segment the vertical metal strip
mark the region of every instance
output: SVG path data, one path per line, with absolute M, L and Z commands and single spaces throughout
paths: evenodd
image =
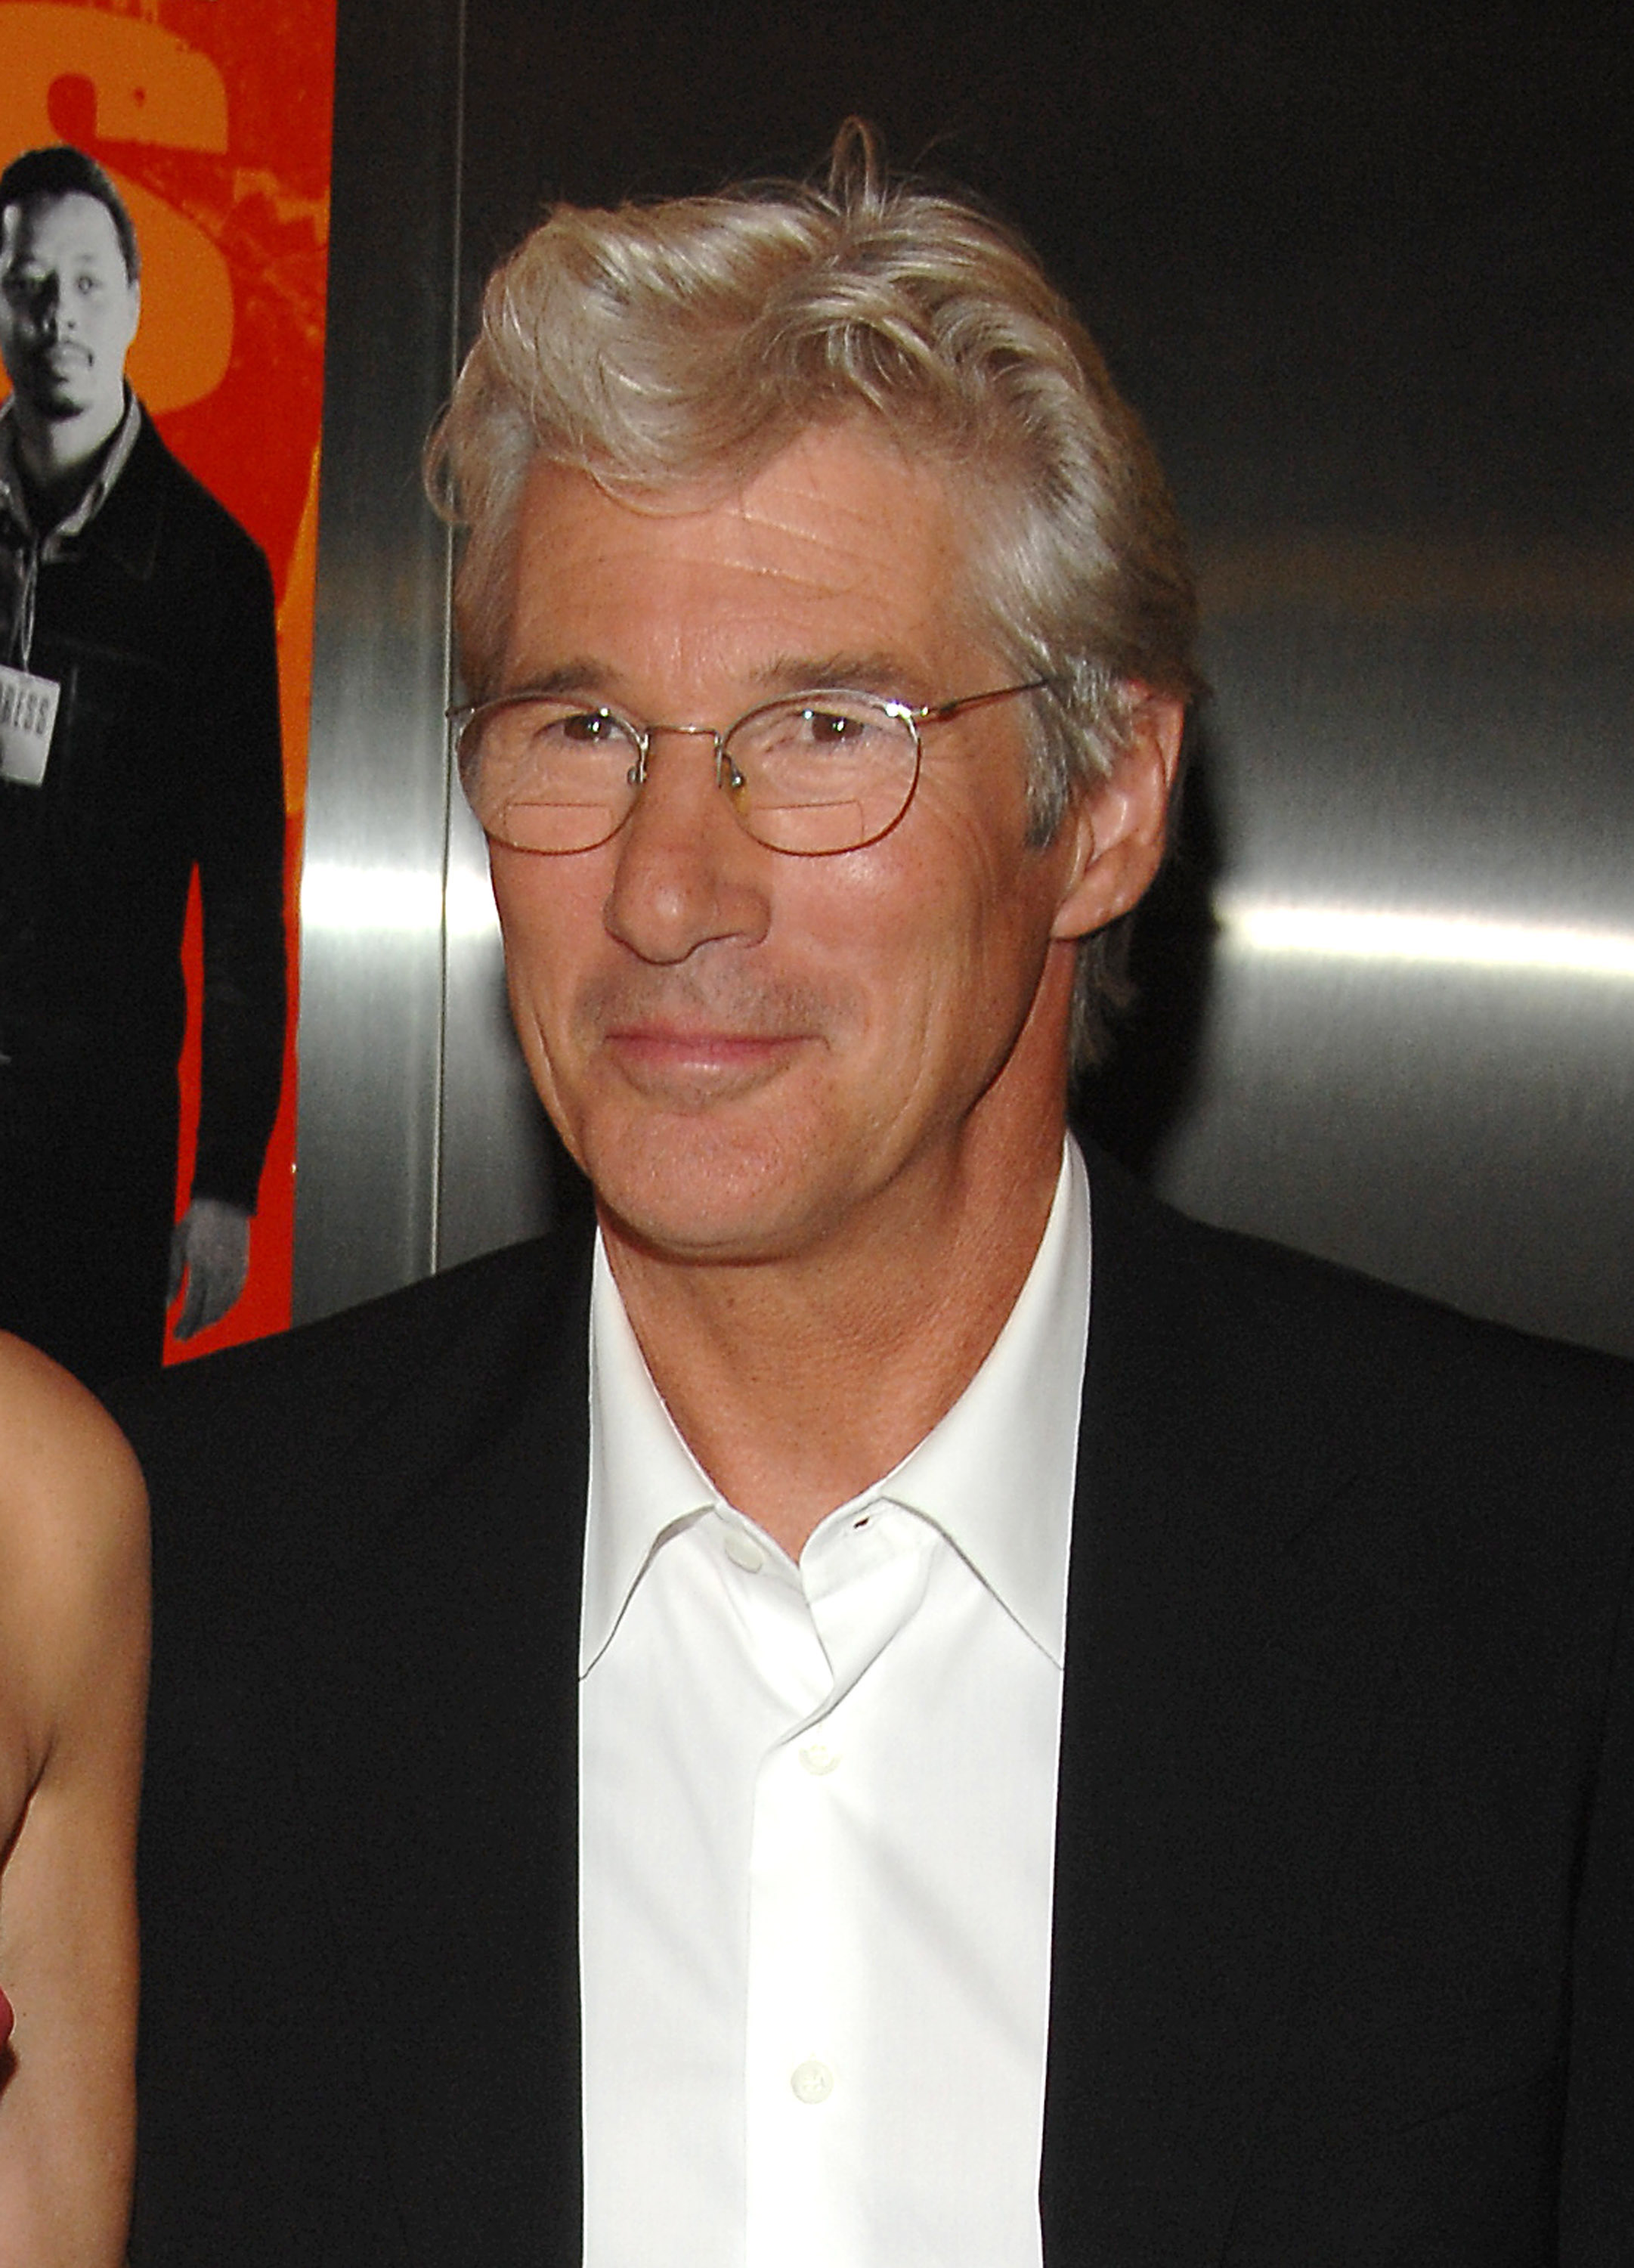
M 435 1250 L 437 1265 L 443 1268 L 536 1231 L 548 1220 L 551 1206 L 550 1145 L 544 1118 L 512 1035 L 505 1002 L 503 956 L 489 883 L 486 849 L 450 768 L 444 898 L 444 976 Z M 480 211 L 491 198 L 491 107 L 477 122 L 482 130 L 466 141 L 466 105 L 470 101 L 469 39 L 492 35 L 496 20 L 479 17 L 467 28 L 461 0 L 460 144 L 454 211 L 457 231 L 450 365 L 451 383 L 465 326 L 475 318 L 487 271 L 504 244 L 471 240 L 471 189 Z
M 440 944 L 440 1010 L 431 1198 L 431 1236 L 433 1269 L 442 1266 L 442 1200 L 448 1065 L 447 1037 L 450 1011 L 449 888 L 452 860 L 451 847 L 457 792 L 445 726 L 444 739 L 445 818 L 443 844 Z M 456 52 L 446 366 L 450 389 L 460 364 L 462 256 L 462 209 L 466 136 L 466 0 L 455 0 Z M 443 688 L 445 711 L 454 699 L 455 666 L 452 636 L 454 545 L 451 539 L 445 545 L 445 622 L 449 626 L 445 640 Z
M 448 819 L 444 708 L 448 674 L 448 536 L 422 500 L 418 465 L 425 431 L 447 391 L 455 311 L 462 0 L 341 0 L 338 26 L 324 447 L 302 932 L 298 1166 L 293 1308 L 298 1322 L 423 1276 L 436 1263 L 445 976 L 444 903 Z

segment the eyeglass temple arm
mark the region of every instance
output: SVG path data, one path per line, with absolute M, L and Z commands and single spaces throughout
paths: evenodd
M 1041 678 L 1013 685 L 996 688 L 936 704 L 913 712 L 916 722 L 922 724 L 948 720 L 968 710 L 1004 699 L 1042 689 L 1053 689 L 1054 681 Z

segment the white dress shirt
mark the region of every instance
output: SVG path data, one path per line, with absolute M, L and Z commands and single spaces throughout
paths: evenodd
M 592 1308 L 590 1492 L 581 1643 L 581 1932 L 587 2268 L 1036 2268 L 1056 1793 L 1069 1539 L 1089 1292 L 1088 1192 L 1081 1159 L 1069 1143 L 1043 1242 L 995 1347 L 954 1407 L 887 1477 L 822 1521 L 796 1563 L 719 1496 L 682 1441 L 651 1381 L 599 1245 Z

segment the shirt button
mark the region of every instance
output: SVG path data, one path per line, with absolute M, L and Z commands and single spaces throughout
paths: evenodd
M 813 1776 L 826 1776 L 835 1770 L 841 1760 L 840 1755 L 822 1744 L 813 1744 L 800 1749 L 799 1752 L 799 1761 L 806 1771 Z
M 764 1554 L 754 1540 L 742 1530 L 733 1528 L 728 1529 L 724 1546 L 726 1555 L 734 1565 L 747 1572 L 758 1572 L 764 1565 Z
M 799 2102 L 810 2105 L 821 2103 L 828 2098 L 834 2088 L 834 2074 L 826 2065 L 813 2058 L 802 2062 L 791 2075 L 791 2089 Z

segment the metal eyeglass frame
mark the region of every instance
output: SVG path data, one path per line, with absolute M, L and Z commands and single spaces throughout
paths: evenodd
M 882 840 L 905 817 L 916 792 L 923 757 L 922 727 L 950 720 L 971 708 L 1050 688 L 1052 680 L 1039 679 L 918 706 L 851 687 L 806 688 L 755 705 L 723 730 L 698 724 L 637 724 L 622 711 L 605 705 L 585 709 L 584 716 L 605 721 L 627 736 L 637 753 L 628 778 L 637 795 L 646 780 L 651 743 L 660 733 L 703 737 L 713 740 L 717 785 L 731 793 L 744 787 L 744 777 L 728 754 L 726 743 L 753 720 L 775 710 L 819 704 L 826 696 L 872 700 L 887 715 L 909 726 L 914 743 L 914 773 L 900 808 L 877 831 L 835 849 L 804 849 L 764 841 L 733 805 L 733 815 L 751 839 L 784 857 L 838 857 Z M 446 722 L 454 726 L 462 786 L 466 781 L 465 743 L 473 728 L 497 711 L 553 696 L 525 686 L 482 703 L 456 704 L 445 711 Z M 635 808 L 636 794 L 629 806 L 607 834 L 569 850 L 518 844 L 507 845 L 540 857 L 573 856 L 600 847 L 619 833 Z

